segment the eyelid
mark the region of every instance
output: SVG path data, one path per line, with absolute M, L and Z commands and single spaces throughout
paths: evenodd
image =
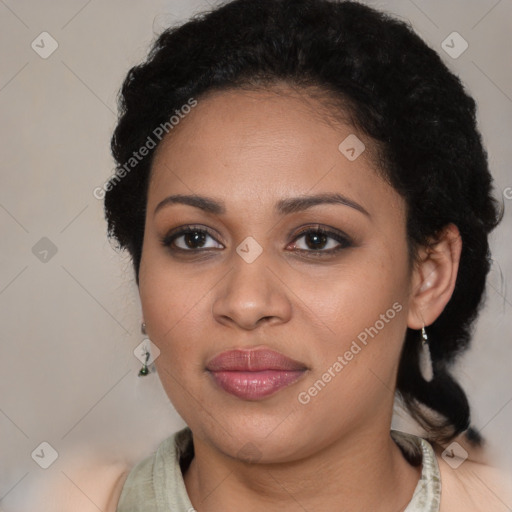
M 288 234 L 288 238 L 291 238 L 294 234 L 294 232 L 297 232 L 292 240 L 294 241 L 299 237 L 311 231 L 320 231 L 330 236 L 333 235 L 342 238 L 353 245 L 354 241 L 351 236 L 339 229 L 326 226 L 319 223 L 307 223 L 297 228 L 293 228 Z

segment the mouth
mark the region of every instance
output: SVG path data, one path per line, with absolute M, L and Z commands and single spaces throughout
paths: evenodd
M 260 400 L 271 395 L 291 385 L 301 378 L 308 369 L 304 364 L 289 358 L 278 352 L 267 349 L 246 349 L 244 350 L 233 350 L 221 353 L 208 362 L 206 368 L 217 385 L 226 392 L 244 400 Z

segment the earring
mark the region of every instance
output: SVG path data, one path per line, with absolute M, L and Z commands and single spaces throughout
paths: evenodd
M 421 334 L 422 338 L 420 350 L 419 355 L 419 362 L 420 372 L 424 380 L 428 382 L 432 381 L 433 377 L 433 368 L 431 355 L 429 347 L 428 339 L 424 325 L 421 330 Z
M 150 354 L 149 350 L 147 346 L 147 340 L 145 340 L 143 345 L 144 349 L 145 360 L 142 367 L 139 372 L 137 376 L 145 376 L 149 374 L 149 370 L 147 364 L 149 360 L 150 356 Z
M 150 354 L 146 341 L 144 344 L 145 356 L 145 360 L 142 367 L 139 371 L 138 376 L 144 376 L 149 374 L 149 370 L 147 364 L 149 360 L 150 356 Z M 142 322 L 141 325 L 141 333 L 145 335 L 146 334 L 147 334 L 146 330 L 146 326 L 144 322 Z

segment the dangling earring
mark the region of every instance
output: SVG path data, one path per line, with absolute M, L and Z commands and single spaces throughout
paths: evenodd
M 145 361 L 143 364 L 143 365 L 138 374 L 138 376 L 144 376 L 149 374 L 149 370 L 147 364 L 148 361 L 150 357 L 150 352 L 149 352 L 146 347 L 145 356 Z
M 145 360 L 142 367 L 139 372 L 137 376 L 144 376 L 149 374 L 149 370 L 147 364 L 149 360 L 150 356 L 150 353 L 146 343 L 144 343 L 145 355 Z M 145 335 L 146 333 L 147 335 L 145 323 L 141 323 L 141 333 Z
M 428 339 L 424 325 L 421 330 L 422 340 L 419 355 L 419 362 L 420 372 L 425 381 L 430 382 L 433 378 L 433 368 L 431 355 L 429 347 Z

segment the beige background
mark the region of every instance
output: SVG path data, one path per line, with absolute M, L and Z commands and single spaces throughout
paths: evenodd
M 161 0 L 130 1 L 110 0 L 50 0 L 0 0 L 0 38 L 2 57 L 0 72 L 0 100 L 2 152 L 0 182 L 0 221 L 2 237 L 0 264 L 1 371 L 0 376 L 0 509 L 20 510 L 22 498 L 31 492 L 32 484 L 51 474 L 74 486 L 72 457 L 81 447 L 109 458 L 118 457 L 132 463 L 147 455 L 160 441 L 182 426 L 154 374 L 142 380 L 136 377 L 140 364 L 132 352 L 144 337 L 139 332 L 140 308 L 129 259 L 114 252 L 106 239 L 102 205 L 93 195 L 93 189 L 101 185 L 114 169 L 108 143 L 115 123 L 116 93 L 128 69 L 143 58 L 150 43 L 163 28 L 209 6 L 207 1 Z M 496 195 L 505 202 L 505 221 L 492 237 L 494 264 L 488 287 L 488 298 L 476 330 L 473 347 L 456 368 L 470 399 L 475 422 L 505 464 L 512 466 L 512 445 L 509 432 L 512 425 L 512 296 L 506 291 L 512 276 L 511 226 L 512 190 L 512 104 L 512 2 L 508 0 L 393 0 L 367 2 L 408 20 L 458 74 L 479 104 L 479 120 L 496 182 Z M 444 52 L 440 44 L 455 30 L 470 44 L 467 50 L 455 60 Z M 58 48 L 47 60 L 40 57 L 30 46 L 44 30 L 58 42 Z M 42 442 L 48 442 L 58 453 L 58 459 L 45 471 L 30 456 Z M 58 252 L 43 262 L 32 251 L 43 236 L 51 240 Z

